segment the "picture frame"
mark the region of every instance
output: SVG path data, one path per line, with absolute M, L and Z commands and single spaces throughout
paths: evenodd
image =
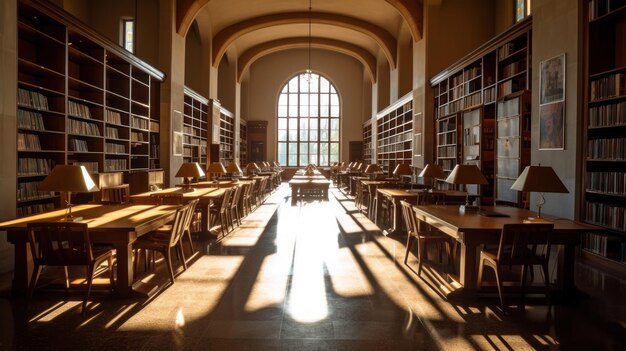
M 564 101 L 559 101 L 540 106 L 539 121 L 539 150 L 563 150 L 565 145 L 564 135 L 565 125 L 564 126 L 565 110 Z
M 173 156 L 183 156 L 183 133 L 181 132 L 174 131 L 173 134 L 172 143 L 172 150 Z
M 551 103 L 559 101 L 564 101 L 565 97 L 565 53 L 561 54 L 546 60 L 545 60 L 540 63 L 540 105 Z

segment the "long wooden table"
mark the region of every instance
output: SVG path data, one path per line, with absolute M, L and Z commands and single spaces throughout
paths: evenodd
M 330 183 L 330 181 L 326 180 L 320 180 L 314 179 L 306 180 L 302 179 L 300 180 L 294 180 L 288 181 L 292 191 L 291 202 L 292 206 L 297 204 L 298 200 L 306 197 L 306 192 L 311 190 L 320 192 L 324 200 L 328 200 L 328 194 Z
M 83 218 L 80 222 L 88 224 L 90 236 L 94 243 L 104 243 L 111 244 L 116 248 L 117 266 L 117 280 L 115 290 L 116 294 L 123 296 L 130 296 L 134 294 L 133 285 L 132 244 L 139 237 L 173 220 L 176 209 L 180 206 L 172 205 L 155 206 L 151 205 L 111 205 L 90 204 L 74 206 L 71 210 L 74 216 Z M 32 257 L 28 248 L 27 229 L 27 223 L 47 221 L 58 221 L 64 217 L 66 210 L 63 209 L 34 215 L 0 223 L 0 230 L 7 230 L 7 240 L 15 246 L 13 290 L 18 293 L 26 293 L 33 269 Z
M 437 228 L 451 237 L 461 244 L 459 282 L 463 286 L 465 291 L 472 293 L 476 290 L 477 268 L 477 248 L 484 244 L 498 244 L 503 225 L 507 223 L 521 223 L 529 217 L 533 217 L 536 213 L 523 209 L 505 206 L 487 206 L 480 208 L 493 216 L 482 215 L 478 212 L 468 212 L 460 214 L 457 206 L 432 205 L 414 206 L 417 219 Z M 575 292 L 574 278 L 575 246 L 579 244 L 581 234 L 588 232 L 601 232 L 605 230 L 599 227 L 566 219 L 558 219 L 548 216 L 543 216 L 554 222 L 554 230 L 551 240 L 553 245 L 559 245 L 563 248 L 559 258 L 559 267 L 556 281 L 565 294 Z M 507 217 L 496 217 L 492 215 L 503 215 Z
M 201 234 L 205 236 L 209 234 L 210 224 L 209 211 L 209 207 L 213 202 L 222 198 L 226 188 L 200 188 L 190 191 L 186 191 L 180 188 L 169 188 L 163 190 L 140 193 L 130 196 L 130 201 L 136 203 L 149 204 L 153 202 L 154 200 L 153 196 L 160 194 L 182 194 L 184 203 L 186 203 L 199 198 L 199 201 L 197 207 L 195 207 L 201 211 Z

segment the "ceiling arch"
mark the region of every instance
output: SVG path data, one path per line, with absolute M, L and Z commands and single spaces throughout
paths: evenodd
M 299 12 L 300 13 L 285 13 L 263 16 L 236 23 L 223 29 L 216 34 L 213 39 L 213 65 L 217 64 L 228 47 L 239 37 L 243 35 L 254 31 L 258 29 L 281 25 L 309 23 L 309 19 L 312 23 L 331 25 L 356 31 L 365 34 L 377 43 L 387 59 L 391 67 L 395 69 L 396 63 L 396 39 L 388 32 L 381 28 L 356 18 L 336 14 Z
M 422 35 L 423 17 L 423 6 L 420 1 L 414 0 L 385 0 L 385 2 L 395 8 L 410 29 L 414 41 L 420 40 Z M 185 36 L 199 11 L 212 0 L 176 0 L 176 29 L 179 35 Z M 357 2 L 356 5 L 362 5 Z
M 296 48 L 308 48 L 309 44 L 309 37 L 298 37 L 296 38 L 286 38 L 263 43 L 250 48 L 241 54 L 239 58 L 237 67 L 238 71 L 236 80 L 240 81 L 243 75 L 253 62 L 264 56 L 280 51 Z M 364 66 L 372 81 L 375 81 L 376 73 L 376 59 L 369 51 L 365 50 L 358 46 L 342 41 L 324 38 L 311 38 L 310 44 L 312 48 L 319 48 L 326 49 L 348 55 L 360 61 Z

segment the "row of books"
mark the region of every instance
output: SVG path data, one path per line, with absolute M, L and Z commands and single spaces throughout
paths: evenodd
M 449 145 L 447 146 L 438 146 L 437 151 L 437 156 L 440 157 L 447 157 L 445 158 L 453 157 L 457 157 L 457 150 L 456 145 Z M 444 144 L 439 144 L 442 145 Z
M 24 182 L 18 183 L 17 192 L 17 201 L 26 201 L 47 198 L 54 196 L 54 192 L 46 191 L 39 191 L 38 187 L 41 181 L 36 181 L 32 182 Z
M 150 158 L 160 158 L 160 149 L 159 145 L 151 145 L 150 148 Z
M 26 106 L 37 109 L 44 110 L 49 110 L 48 100 L 46 96 L 40 93 L 20 88 L 18 88 L 18 104 L 21 105 Z
M 520 86 L 523 86 L 516 78 L 503 82 L 498 85 L 498 98 L 503 97 L 512 93 L 520 90 Z
M 502 60 L 506 58 L 515 52 L 515 47 L 514 43 L 510 42 L 510 43 L 505 44 L 501 47 L 498 50 L 498 60 Z
M 595 80 L 590 82 L 590 101 L 617 97 L 626 95 L 626 73 L 617 73 L 612 75 Z
M 591 139 L 588 141 L 587 158 L 593 160 L 626 160 L 626 138 L 607 138 L 605 139 Z
M 105 170 L 106 172 L 115 171 L 123 171 L 128 169 L 127 164 L 128 164 L 126 159 L 105 159 Z
M 109 127 L 107 126 L 105 130 L 106 136 L 108 138 L 120 139 L 119 138 L 119 133 L 117 128 L 113 127 Z
M 496 91 L 495 87 L 496 86 L 485 89 L 483 92 L 484 96 L 483 99 L 485 104 L 495 102 L 496 98 Z
M 87 152 L 89 151 L 87 142 L 85 140 L 77 139 L 70 139 L 69 142 L 70 147 L 70 151 L 83 152 Z
M 503 67 L 502 68 L 502 78 L 504 79 L 516 74 L 520 71 L 520 63 L 521 62 L 517 61 L 509 64 Z
M 98 162 L 93 162 L 75 161 L 70 161 L 70 164 L 76 165 L 83 166 L 86 168 L 89 173 L 96 174 L 98 173 L 98 169 L 99 167 Z
M 438 117 L 443 117 L 457 112 L 464 109 L 465 107 L 463 98 L 458 100 L 454 101 L 447 104 L 443 106 L 440 106 L 439 109 Z
M 465 108 L 470 108 L 468 107 L 476 106 L 482 103 L 482 94 L 479 92 L 465 97 L 464 100 L 464 104 Z
M 105 146 L 105 151 L 106 153 L 119 154 L 126 154 L 126 149 L 125 145 L 112 143 L 106 143 Z
M 467 81 L 477 77 L 481 75 L 482 69 L 482 67 L 480 66 L 477 66 L 464 70 L 464 77 L 465 81 Z
M 17 115 L 18 128 L 37 130 L 45 130 L 45 126 L 43 120 L 42 113 L 30 111 L 19 109 L 18 108 Z
M 20 217 L 26 216 L 43 212 L 53 210 L 55 207 L 54 203 L 50 202 L 46 203 L 38 204 L 31 204 L 27 206 L 21 206 L 17 207 L 17 216 Z
M 589 110 L 589 127 L 600 127 L 622 125 L 626 125 L 626 101 L 621 102 L 609 104 L 598 106 L 591 107 Z
M 17 146 L 18 150 L 26 151 L 41 150 L 41 147 L 38 135 L 33 134 L 17 133 Z
M 76 116 L 84 118 L 91 118 L 91 113 L 89 107 L 83 104 L 81 104 L 71 100 L 68 100 L 68 113 L 73 116 Z
M 623 263 L 626 263 L 626 242 L 615 237 L 598 234 L 589 233 L 583 235 L 582 244 L 583 249 L 598 255 L 611 258 Z
M 131 132 L 131 141 L 136 142 L 144 142 L 148 141 L 145 136 L 144 133 L 138 132 Z
M 585 179 L 587 191 L 596 191 L 609 194 L 626 195 L 626 173 L 620 172 L 587 172 L 586 181 Z
M 133 116 L 132 119 L 131 127 L 139 129 L 143 129 L 148 130 L 149 128 L 149 120 Z
M 97 124 L 84 121 L 76 120 L 70 118 L 68 125 L 68 132 L 73 134 L 77 134 L 89 136 L 100 136 L 100 132 L 99 128 Z
M 122 125 L 121 115 L 119 112 L 108 110 L 106 110 L 105 115 L 106 122 L 116 124 Z
M 587 202 L 586 205 L 586 221 L 590 223 L 607 227 L 615 230 L 626 231 L 626 208 L 624 207 L 614 205 L 605 203 Z
M 411 145 L 412 145 L 410 141 L 399 143 L 398 143 L 390 145 L 380 146 L 376 150 L 380 153 L 399 152 L 397 151 L 411 150 Z
M 55 163 L 53 160 L 40 158 L 18 158 L 18 162 L 17 175 L 22 176 L 47 175 L 54 167 Z
M 151 120 L 149 126 L 151 127 L 149 128 L 150 132 L 152 132 L 156 133 L 160 132 L 160 123 L 158 122 L 152 121 Z
M 518 116 L 520 112 L 520 98 L 512 99 L 501 101 L 497 104 L 497 119 L 507 118 L 511 117 Z

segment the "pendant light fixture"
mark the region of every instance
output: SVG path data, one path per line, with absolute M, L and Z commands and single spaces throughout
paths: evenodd
M 309 0 L 308 17 L 308 67 L 306 71 L 305 78 L 306 81 L 310 83 L 312 79 L 311 60 L 311 55 L 312 33 L 312 0 Z

